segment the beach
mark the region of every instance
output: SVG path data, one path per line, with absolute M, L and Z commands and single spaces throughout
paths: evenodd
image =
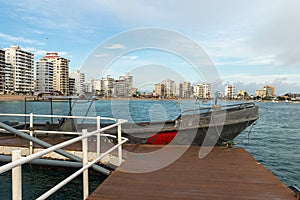
M 16 101 L 20 100 L 18 101 L 22 101 L 26 98 L 24 97 L 31 97 L 33 96 L 25 95 L 0 95 L 0 101 Z

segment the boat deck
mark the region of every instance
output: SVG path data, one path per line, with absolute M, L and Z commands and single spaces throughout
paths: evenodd
M 157 171 L 146 173 L 127 173 L 117 170 L 112 173 L 88 198 L 90 200 L 115 199 L 173 199 L 243 199 L 285 199 L 295 199 L 294 193 L 267 169 L 256 161 L 248 152 L 241 148 L 230 148 L 214 147 L 212 151 L 202 159 L 198 159 L 199 147 L 194 146 L 189 148 L 180 158 L 168 166 Z M 126 147 L 128 151 L 137 152 L 147 152 L 157 150 L 162 147 L 146 145 L 130 145 Z M 130 159 L 125 162 L 135 168 L 135 163 L 130 163 Z M 142 155 L 139 162 L 147 162 L 147 160 L 143 160 Z M 181 148 L 174 145 L 174 150 Z

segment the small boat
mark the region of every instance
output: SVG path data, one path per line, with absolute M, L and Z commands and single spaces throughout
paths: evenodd
M 206 146 L 222 145 L 227 142 L 231 141 L 249 126 L 253 124 L 258 118 L 258 107 L 253 103 L 244 103 L 240 104 L 219 106 L 215 106 L 204 108 L 200 108 L 196 110 L 191 110 L 185 111 L 179 115 L 176 119 L 162 122 L 147 122 L 131 123 L 129 122 L 122 125 L 122 136 L 129 138 L 129 143 L 138 144 L 145 144 L 164 145 L 168 144 L 181 145 L 191 145 L 195 146 L 208 145 Z M 116 130 L 110 130 L 106 133 L 112 134 L 116 134 Z
M 215 105 L 208 107 L 204 107 L 194 110 L 187 110 L 181 113 L 178 117 L 173 120 L 152 122 L 128 122 L 122 125 L 122 136 L 128 138 L 130 144 L 143 144 L 164 145 L 168 144 L 181 145 L 207 145 L 212 146 L 217 145 L 221 145 L 227 142 L 231 142 L 237 136 L 249 126 L 253 124 L 258 118 L 258 107 L 253 103 L 240 103 L 242 104 L 224 105 Z M 79 123 L 75 120 L 70 118 L 68 119 L 61 119 L 59 123 L 53 123 L 53 118 L 51 123 L 40 124 L 34 123 L 34 130 L 59 131 L 75 131 L 84 129 L 95 130 L 95 124 L 89 124 L 86 122 Z M 43 100 L 50 99 L 51 106 L 52 110 L 52 101 L 56 101 L 63 98 L 69 101 L 69 115 L 72 115 L 72 110 L 71 99 L 74 97 L 43 97 Z M 115 135 L 117 136 L 117 128 L 106 130 L 104 133 Z M 29 125 L 26 122 L 18 127 L 20 129 L 28 129 Z M 112 124 L 112 122 L 101 122 L 101 127 L 103 128 Z M 95 101 L 91 100 L 91 104 Z M 26 105 L 25 107 L 25 114 L 26 112 Z M 53 112 L 51 109 L 51 115 Z

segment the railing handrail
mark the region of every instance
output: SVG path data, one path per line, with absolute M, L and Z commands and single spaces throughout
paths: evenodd
M 96 130 L 91 132 L 87 132 L 87 128 L 82 130 L 82 135 L 72 139 L 63 142 L 25 157 L 21 157 L 21 151 L 17 149 L 18 153 L 13 151 L 12 154 L 16 158 L 13 161 L 7 164 L 0 167 L 0 174 L 1 174 L 12 169 L 15 171 L 12 176 L 12 180 L 14 184 L 13 191 L 13 198 L 22 198 L 21 179 L 21 170 L 20 166 L 48 153 L 55 151 L 76 142 L 82 141 L 82 167 L 77 171 L 43 194 L 37 199 L 44 199 L 48 197 L 82 173 L 83 173 L 83 197 L 85 200 L 88 196 L 88 173 L 86 170 L 113 151 L 118 149 L 119 165 L 122 161 L 122 145 L 129 140 L 121 135 L 121 124 L 126 123 L 128 120 L 118 119 L 115 123 L 100 129 L 98 125 Z M 117 138 L 118 143 L 103 153 L 97 153 L 98 157 L 89 162 L 88 159 L 88 147 L 87 138 L 97 134 L 97 140 L 99 136 L 103 136 Z M 117 136 L 102 133 L 105 131 L 116 126 L 118 127 L 118 131 Z M 31 119 L 34 117 L 30 114 Z M 97 117 L 98 120 L 101 117 Z
M 80 116 L 64 115 L 47 115 L 37 114 L 33 114 L 34 117 L 52 118 L 68 118 L 85 119 L 97 119 L 97 115 L 96 117 L 88 116 Z M 0 113 L 0 116 L 9 116 L 26 117 L 30 117 L 30 114 L 20 114 L 4 113 Z M 102 120 L 109 120 L 116 121 L 116 119 L 114 118 L 104 117 L 99 118 Z
M 218 105 L 217 109 L 218 108 L 243 108 L 254 107 L 255 105 L 255 103 L 250 102 L 246 102 L 244 103 L 235 104 L 223 105 Z M 185 113 L 189 112 L 202 111 L 207 110 L 206 113 L 207 113 L 214 109 L 213 104 L 212 106 L 202 107 L 196 109 L 186 110 L 181 113 L 176 119 L 178 119 Z
M 88 134 L 80 136 L 77 137 L 58 144 L 51 147 L 38 152 L 30 155 L 26 157 L 22 157 L 21 159 L 14 162 L 9 163 L 0 167 L 0 174 L 12 169 L 13 168 L 26 163 L 39 157 L 56 150 L 60 149 L 64 147 L 72 144 L 76 142 L 80 141 L 85 138 L 87 138 L 96 134 L 97 133 L 99 133 L 104 132 L 104 131 L 122 124 L 128 121 L 126 120 L 119 120 L 120 122 L 108 126 L 92 132 L 89 132 Z

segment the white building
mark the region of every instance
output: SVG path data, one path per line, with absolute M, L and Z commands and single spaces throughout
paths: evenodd
M 5 93 L 8 94 L 12 93 L 14 89 L 14 75 L 12 65 L 9 63 L 5 63 Z
M 5 51 L 0 49 L 0 94 L 4 94 L 5 92 L 5 74 L 6 74 L 5 70 L 6 66 L 5 59 Z
M 183 83 L 177 82 L 175 82 L 174 95 L 179 98 L 182 98 L 183 96 L 184 91 L 183 90 Z
M 191 83 L 187 81 L 184 81 L 183 84 L 182 88 L 183 86 L 183 98 L 190 98 L 191 96 L 192 89 L 191 88 Z
M 16 93 L 33 93 L 34 89 L 34 54 L 24 51 L 19 47 L 14 45 L 9 48 L 5 48 L 5 61 L 10 64 L 11 64 L 12 68 L 13 78 L 13 92 Z
M 193 86 L 193 88 L 194 96 L 199 98 L 203 98 L 203 85 L 201 84 L 197 84 Z
M 104 96 L 109 97 L 111 97 L 113 95 L 114 89 L 114 78 L 113 78 L 108 75 L 106 78 L 102 78 L 102 81 L 103 87 L 102 87 L 104 91 Z
M 173 80 L 169 79 L 165 80 L 161 82 L 165 85 L 165 94 L 167 98 L 170 98 L 174 96 L 175 88 L 175 82 Z
M 79 70 L 76 70 L 72 73 L 71 73 L 69 77 L 75 79 L 75 83 L 74 87 L 75 89 L 74 94 L 79 95 L 83 95 L 84 93 L 84 86 L 85 78 L 85 74 L 80 72 Z M 97 88 L 96 89 L 97 91 Z
M 211 99 L 212 97 L 212 88 L 210 83 L 204 83 L 203 86 L 203 92 L 204 98 Z
M 114 96 L 117 97 L 124 97 L 128 96 L 127 86 L 126 81 L 121 79 L 122 80 L 115 80 L 114 85 Z
M 38 59 L 40 60 L 36 62 L 36 92 L 41 93 L 48 93 L 53 92 L 53 75 L 54 77 L 53 70 L 53 63 L 49 61 L 45 58 Z
M 76 94 L 75 91 L 75 78 L 73 78 L 69 77 L 69 95 L 75 95 Z
M 95 80 L 94 79 L 90 79 L 87 83 L 84 83 L 84 90 L 85 94 L 90 95 L 94 95 L 95 92 L 94 85 Z
M 49 53 L 46 53 L 46 55 L 44 58 L 53 63 L 53 73 L 54 71 L 53 80 L 53 88 L 54 90 L 62 92 L 64 95 L 68 95 L 69 93 L 69 60 L 64 58 L 60 57 L 57 52 L 53 52 Z
M 13 75 L 12 66 L 10 63 L 6 63 L 5 58 L 5 51 L 0 49 L 0 94 L 7 94 L 12 92 L 14 88 L 14 79 Z
M 103 85 L 102 80 L 94 80 L 94 89 L 96 92 L 100 92 L 103 91 Z
M 165 96 L 165 85 L 162 83 L 157 83 L 156 85 L 155 83 L 154 95 L 160 97 L 160 98 L 164 98 Z
M 196 84 L 194 87 L 194 96 L 196 96 L 201 99 L 203 98 L 207 99 L 211 99 L 212 97 L 212 93 L 211 84 L 209 83 L 199 83 L 201 84 Z
M 235 86 L 231 85 L 229 85 L 225 87 L 225 97 L 228 98 L 233 99 L 235 94 Z
M 119 77 L 119 80 L 123 80 L 125 82 L 125 86 L 124 91 L 125 89 L 125 96 L 128 97 L 132 96 L 133 90 L 133 76 L 132 76 L 128 73 L 127 73 L 124 75 Z

